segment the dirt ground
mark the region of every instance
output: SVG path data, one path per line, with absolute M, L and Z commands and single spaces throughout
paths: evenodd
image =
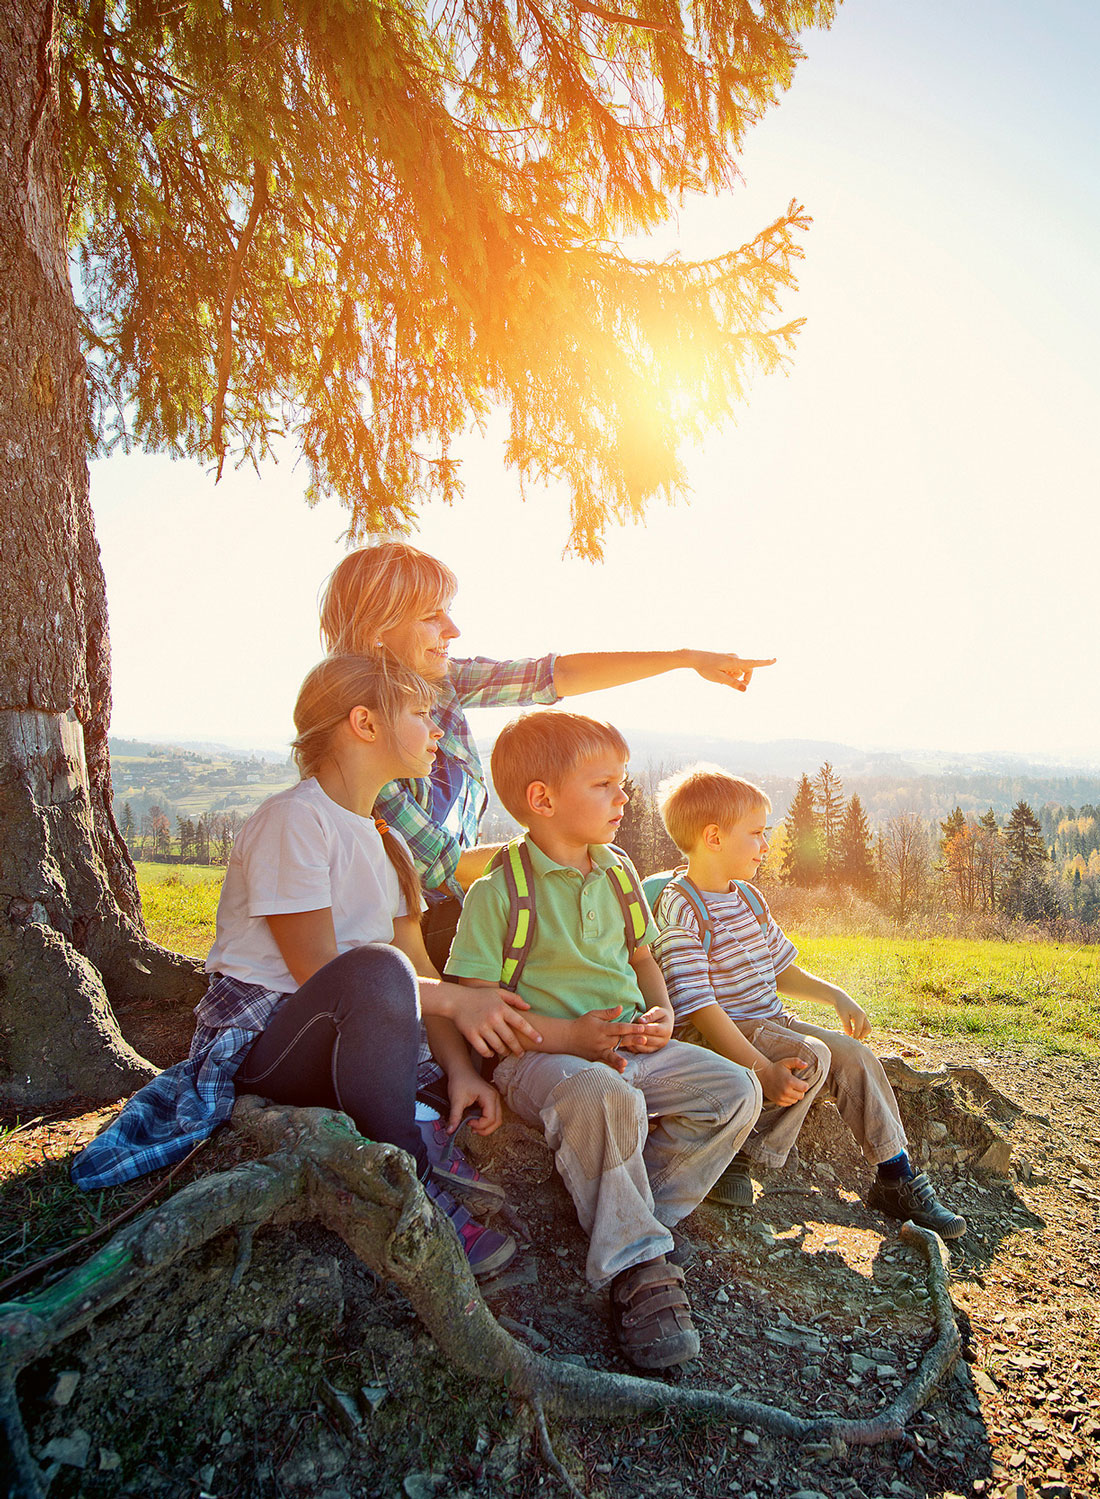
M 325 1499 L 523 1496 L 561 1491 L 540 1458 L 528 1418 L 503 1392 L 450 1370 L 404 1300 L 320 1228 L 259 1232 L 246 1262 L 233 1235 L 218 1241 L 25 1372 L 18 1389 L 32 1443 L 52 1495 L 142 1495 Z M 987 1499 L 1082 1499 L 1100 1489 L 1100 1213 L 1100 1118 L 1084 1063 L 1030 1059 L 887 1034 L 876 1049 L 899 1056 L 895 1080 L 910 1136 L 947 1202 L 968 1218 L 969 1234 L 951 1246 L 951 1289 L 964 1337 L 964 1357 L 901 1441 L 839 1454 L 677 1416 L 624 1428 L 590 1422 L 552 1425 L 554 1445 L 576 1484 L 594 1499 L 743 1495 L 746 1499 L 977 1495 Z M 800 1144 L 800 1162 L 761 1181 L 753 1210 L 702 1207 L 683 1225 L 696 1251 L 687 1278 L 703 1341 L 702 1355 L 673 1382 L 717 1388 L 797 1412 L 867 1416 L 890 1401 L 931 1339 L 921 1262 L 861 1200 L 870 1176 L 831 1107 L 816 1107 Z M 484 1293 L 503 1326 L 543 1354 L 593 1367 L 626 1370 L 607 1331 L 605 1301 L 583 1283 L 585 1242 L 545 1147 L 514 1122 L 479 1147 L 479 1163 L 506 1184 L 521 1255 Z M 94 1129 L 102 1113 L 45 1126 L 42 1149 L 56 1159 Z M 200 1169 L 214 1170 L 235 1158 L 229 1136 L 209 1147 Z

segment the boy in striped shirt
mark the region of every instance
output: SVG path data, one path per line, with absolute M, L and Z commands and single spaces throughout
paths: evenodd
M 872 1030 L 867 1015 L 848 993 L 798 967 L 796 949 L 771 916 L 758 891 L 739 889 L 739 882 L 751 882 L 768 851 L 766 823 L 771 804 L 761 788 L 716 768 L 699 766 L 671 778 L 660 787 L 659 806 L 669 835 L 688 859 L 687 874 L 668 882 L 654 911 L 659 934 L 653 945 L 676 1015 L 676 1038 L 700 1044 L 755 1072 L 765 1101 L 757 1126 L 708 1196 L 727 1205 L 750 1206 L 754 1198 L 748 1165 L 783 1166 L 811 1103 L 822 1089 L 832 1098 L 877 1175 L 866 1203 L 892 1217 L 911 1220 L 951 1240 L 965 1233 L 966 1221 L 940 1203 L 927 1176 L 913 1171 L 894 1092 L 877 1057 L 862 1043 Z M 779 994 L 832 1005 L 843 1030 L 824 1029 L 801 1020 L 783 1008 Z

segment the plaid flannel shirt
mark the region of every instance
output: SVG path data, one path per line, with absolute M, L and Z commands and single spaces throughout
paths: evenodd
M 440 685 L 433 716 L 444 733 L 437 750 L 437 760 L 448 759 L 460 770 L 460 790 L 446 827 L 440 827 L 432 817 L 431 782 L 427 778 L 399 780 L 384 786 L 374 809 L 405 837 L 425 891 L 443 890 L 461 899 L 462 890 L 453 877 L 462 850 L 477 843 L 478 826 L 488 801 L 484 772 L 464 709 L 472 707 L 546 705 L 560 701 L 553 684 L 555 655 L 502 662 L 481 658 L 451 660 L 447 679 Z
M 127 1102 L 118 1117 L 73 1160 L 70 1176 L 77 1186 L 88 1191 L 116 1185 L 174 1164 L 230 1117 L 235 1100 L 234 1075 L 284 995 L 222 975 L 214 975 L 207 993 L 196 1009 L 197 1025 L 188 1058 L 162 1071 Z

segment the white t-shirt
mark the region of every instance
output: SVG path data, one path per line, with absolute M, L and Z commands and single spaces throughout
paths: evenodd
M 349 811 L 331 799 L 311 777 L 267 799 L 248 819 L 235 840 L 218 905 L 215 943 L 206 962 L 206 969 L 281 993 L 293 992 L 299 987 L 285 963 L 268 925 L 266 916 L 331 908 L 338 954 L 367 943 L 392 941 L 394 917 L 407 914 L 407 905 L 373 819 Z

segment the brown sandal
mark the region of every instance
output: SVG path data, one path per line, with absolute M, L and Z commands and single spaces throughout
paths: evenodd
M 658 1369 L 683 1363 L 697 1356 L 700 1350 L 700 1340 L 692 1322 L 690 1305 L 683 1287 L 684 1271 L 662 1256 L 620 1272 L 611 1284 L 610 1302 L 612 1327 L 623 1355 L 639 1368 Z

